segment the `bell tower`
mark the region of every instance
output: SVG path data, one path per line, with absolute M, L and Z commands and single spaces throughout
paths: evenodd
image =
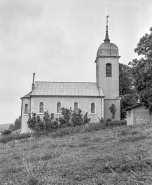
M 96 64 L 96 82 L 99 89 L 100 87 L 103 91 L 105 97 L 104 98 L 104 119 L 111 118 L 111 114 L 109 110 L 109 107 L 112 105 L 110 104 L 115 104 L 115 105 L 117 109 L 115 119 L 120 120 L 120 107 L 119 88 L 119 60 L 120 56 L 119 55 L 118 48 L 115 44 L 111 43 L 109 38 L 108 31 L 108 17 L 110 16 L 107 16 L 106 27 L 106 33 L 104 41 L 105 42 L 101 44 L 98 50 L 95 62 Z

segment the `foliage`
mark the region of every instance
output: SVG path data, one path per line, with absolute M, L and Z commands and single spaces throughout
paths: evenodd
M 54 115 L 52 112 L 51 116 L 48 112 L 44 112 L 44 115 L 42 120 L 39 115 L 36 115 L 36 113 L 29 114 L 29 118 L 27 122 L 29 128 L 30 128 L 37 131 L 43 131 L 41 130 L 46 131 L 44 130 L 50 131 L 52 129 L 56 129 L 58 126 L 58 120 L 56 119 L 54 119 Z
M 48 130 L 48 131 L 52 129 L 56 129 L 58 126 L 58 120 L 54 120 L 54 115 L 52 112 L 51 115 L 47 112 L 49 111 L 45 112 L 44 111 L 43 122 L 44 123 L 43 126 L 44 130 Z
M 9 127 L 10 130 L 13 131 L 17 130 L 21 128 L 21 116 L 19 116 L 15 121 L 13 125 L 12 123 Z
M 137 100 L 137 95 L 136 97 L 135 93 L 131 94 L 127 94 L 122 96 L 121 99 L 121 103 L 120 101 L 121 105 L 121 120 L 125 119 L 126 117 L 126 111 L 124 109 L 136 104 Z
M 33 114 L 29 114 L 29 118 L 27 122 L 29 128 L 36 130 L 40 130 L 44 129 L 44 124 L 41 119 L 39 115 L 36 115 L 36 113 L 31 113 Z
M 80 125 L 79 126 L 83 124 L 89 123 L 91 119 L 88 117 L 88 113 L 86 112 L 84 116 L 83 115 L 81 109 L 76 110 L 78 111 L 73 111 L 70 109 L 69 109 L 62 107 L 61 110 L 62 117 L 59 117 L 60 125 L 63 127 L 64 124 L 66 126 L 64 127 L 69 126 L 76 126 Z
M 3 135 L 0 139 L 0 143 L 7 143 L 14 140 L 19 140 L 31 137 L 31 134 L 29 133 L 25 133 L 21 134 L 17 133 L 14 134 L 13 132 L 11 135 L 5 135 L 5 138 Z
M 109 118 L 105 121 L 109 122 L 107 121 L 112 121 L 111 118 Z
M 128 94 L 132 94 L 134 91 L 134 81 L 131 71 L 131 67 L 127 65 L 120 63 L 119 64 L 119 92 L 120 96 L 122 96 Z
M 119 64 L 119 93 L 121 97 L 121 102 L 120 100 L 121 106 L 121 119 L 125 119 L 126 117 L 126 111 L 124 109 L 135 104 L 136 104 L 137 99 L 136 101 L 136 97 L 137 98 L 134 85 L 134 79 L 132 73 L 132 68 L 130 66 L 120 63 Z
M 5 135 L 13 133 L 12 132 L 12 131 L 8 129 L 9 130 L 4 130 L 2 133 L 2 135 Z
M 129 64 L 132 68 L 132 72 L 134 79 L 135 83 L 134 83 L 136 90 L 140 97 L 140 101 L 145 105 L 145 107 L 149 109 L 150 115 L 152 112 L 152 33 L 148 34 L 146 34 L 140 39 L 138 44 L 134 51 L 140 56 L 143 56 L 139 59 L 133 59 Z M 152 28 L 150 28 L 151 33 L 152 32 Z
M 123 126 L 127 125 L 127 122 L 124 120 L 115 120 L 111 121 L 106 121 L 106 127 L 112 127 Z
M 91 118 L 88 117 L 88 112 L 86 112 L 83 118 L 83 124 L 89 123 L 91 119 Z
M 72 115 L 72 119 L 71 119 L 73 126 L 78 126 L 79 124 L 79 126 L 83 124 L 83 117 L 81 109 L 76 110 L 78 111 L 73 111 Z
M 111 104 L 110 108 L 109 106 L 110 113 L 111 111 L 112 117 L 110 118 L 114 119 L 115 117 L 115 116 L 117 109 L 115 105 L 116 104 Z
M 70 108 L 70 110 L 66 108 L 62 107 L 61 110 L 62 117 L 59 117 L 59 121 L 61 126 L 66 125 L 70 125 L 71 123 L 72 110 Z

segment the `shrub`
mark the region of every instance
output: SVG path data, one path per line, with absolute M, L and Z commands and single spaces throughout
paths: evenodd
M 72 119 L 71 120 L 73 125 L 75 126 L 79 126 L 83 124 L 83 117 L 81 109 L 78 109 L 78 111 L 73 111 L 72 115 Z
M 32 113 L 32 116 L 30 113 L 29 118 L 27 122 L 28 126 L 28 127 L 36 131 L 46 131 L 44 130 L 51 131 L 53 129 L 54 129 L 58 128 L 59 124 L 58 123 L 58 119 L 55 119 L 54 121 L 54 115 L 52 112 L 51 115 L 47 112 L 49 111 L 45 112 L 44 113 L 43 119 L 42 121 L 39 115 L 36 115 L 36 113 Z
M 117 108 L 116 108 L 115 104 L 111 104 L 110 108 L 109 106 L 110 113 L 111 111 L 112 117 L 110 118 L 114 119 L 115 117 L 116 112 Z
M 105 121 L 109 122 L 107 121 L 112 121 L 111 118 L 109 118 Z
M 62 117 L 59 117 L 60 124 L 61 126 L 65 124 L 70 124 L 71 122 L 72 111 L 70 108 L 70 110 L 66 108 L 62 107 L 61 110 Z
M 31 113 L 33 114 L 29 114 L 29 118 L 27 122 L 29 128 L 36 130 L 40 130 L 43 129 L 43 125 L 42 120 L 41 120 L 39 115 L 36 115 L 36 113 Z
M 18 140 L 31 137 L 31 133 L 22 133 L 24 134 L 15 133 L 17 134 L 5 135 L 0 138 L 0 143 L 7 143 L 13 140 Z
M 113 120 L 115 121 L 106 121 L 106 126 L 109 127 L 122 126 L 127 125 L 127 122 L 124 120 L 119 120 L 121 121 L 117 120 Z
M 78 111 L 72 111 L 70 108 L 70 110 L 66 108 L 63 108 L 61 109 L 62 117 L 59 118 L 60 124 L 63 127 L 64 124 L 66 126 L 64 127 L 69 126 L 79 126 L 90 122 L 90 117 L 89 119 L 87 111 L 83 117 L 83 115 L 81 109 L 76 110 Z
M 9 130 L 4 130 L 2 133 L 2 135 L 5 135 L 13 133 L 12 132 L 12 131 L 8 129 Z
M 91 119 L 88 117 L 88 112 L 86 112 L 83 118 L 83 124 L 89 123 Z

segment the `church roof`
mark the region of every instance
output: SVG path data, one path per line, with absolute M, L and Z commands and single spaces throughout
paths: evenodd
M 32 92 L 31 91 L 31 96 L 86 96 L 84 97 L 89 96 L 99 97 L 104 96 L 103 93 L 102 89 L 97 87 L 97 83 L 89 82 L 52 82 L 36 81 L 34 85 L 34 88 Z
M 118 47 L 114 44 L 109 42 L 109 44 L 107 41 L 106 43 L 102 43 L 99 48 L 97 53 L 97 57 L 104 56 L 119 56 L 118 49 Z

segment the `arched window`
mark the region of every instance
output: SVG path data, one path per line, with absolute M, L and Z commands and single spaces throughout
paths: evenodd
M 76 101 L 74 104 L 74 111 L 78 111 L 78 103 Z
M 57 113 L 61 113 L 61 103 L 59 101 L 57 104 Z
M 91 113 L 95 113 L 95 103 L 91 103 Z
M 28 104 L 25 104 L 24 114 L 28 114 Z
M 112 64 L 108 63 L 106 65 L 106 77 L 112 77 Z
M 44 103 L 42 102 L 40 102 L 39 109 L 39 113 L 43 113 L 44 109 Z

